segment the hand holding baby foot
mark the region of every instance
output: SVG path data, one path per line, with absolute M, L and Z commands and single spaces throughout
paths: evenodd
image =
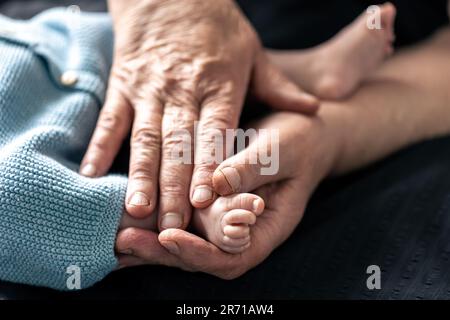
M 204 209 L 196 209 L 193 214 L 192 225 L 196 233 L 202 236 L 207 240 L 214 244 L 224 251 L 230 253 L 240 253 L 249 247 L 251 242 L 250 229 L 256 222 L 257 218 L 264 210 L 264 203 L 263 199 L 256 195 L 250 194 L 238 194 L 225 197 L 220 197 L 211 205 Z M 136 228 L 153 231 L 157 231 L 157 216 L 155 215 L 142 219 L 137 219 L 124 212 L 120 225 L 120 230 L 131 228 L 136 229 Z
M 259 264 L 269 256 L 271 252 L 289 236 L 301 220 L 312 186 L 307 186 L 300 178 L 296 177 L 276 184 L 269 184 L 256 191 L 266 200 L 267 206 L 263 213 L 257 218 L 256 222 L 249 230 L 252 241 L 249 246 L 235 251 L 225 246 L 218 237 L 223 231 L 215 229 L 208 237 L 216 237 L 215 241 L 218 246 L 198 236 L 179 229 L 171 229 L 161 232 L 158 237 L 160 243 L 167 251 L 162 256 L 164 260 L 163 265 L 176 267 L 189 271 L 208 273 L 224 279 L 235 279 Z M 123 255 L 119 259 L 122 266 L 133 266 L 145 264 L 153 264 L 157 261 L 161 261 L 161 257 L 155 257 L 151 247 L 155 247 L 155 235 L 149 231 L 140 229 L 129 229 L 129 234 L 117 240 L 122 242 L 119 247 L 125 246 L 134 252 L 134 256 Z M 246 222 L 253 222 L 251 216 L 247 215 Z M 233 222 L 234 214 L 228 216 L 229 222 Z M 240 248 L 238 243 L 234 248 Z M 253 199 L 260 198 L 253 195 Z M 239 217 L 239 222 L 244 221 Z M 156 252 L 160 252 L 158 246 Z
M 226 186 L 227 182 L 222 174 L 216 175 L 221 170 L 227 172 L 226 168 L 231 168 L 239 174 L 239 192 L 255 190 L 258 195 L 240 193 L 218 198 L 210 208 L 200 210 L 194 213 L 194 224 L 200 233 L 212 242 L 182 230 L 172 229 L 162 231 L 158 237 L 160 243 L 170 254 L 170 258 L 165 257 L 167 265 L 176 266 L 185 270 L 205 272 L 226 279 L 236 278 L 260 263 L 279 245 L 290 235 L 302 218 L 305 206 L 312 192 L 318 183 L 329 171 L 337 154 L 337 147 L 340 146 L 339 135 L 332 131 L 325 132 L 322 120 L 289 113 L 278 113 L 256 124 L 256 128 L 278 128 L 280 132 L 280 151 L 281 157 L 280 170 L 276 175 L 258 178 L 256 173 L 260 166 L 243 162 L 258 146 L 266 148 L 264 137 L 258 137 L 248 148 L 225 161 L 216 172 L 214 179 L 216 186 Z M 132 229 L 134 241 L 127 240 L 126 245 L 137 254 L 133 257 L 123 256 L 119 259 L 123 265 L 130 266 L 145 264 L 148 257 L 151 264 L 154 260 L 152 254 L 148 251 L 147 244 L 154 245 L 154 235 L 148 231 Z M 225 187 L 217 191 L 230 194 L 235 193 L 232 188 Z
M 119 255 L 120 266 L 128 267 L 146 264 L 162 264 L 168 266 L 177 267 L 187 271 L 208 273 L 224 279 L 233 279 L 240 276 L 260 263 L 280 244 L 286 239 L 301 219 L 308 195 L 304 193 L 300 183 L 293 183 L 293 181 L 287 181 L 277 185 L 270 185 L 257 191 L 268 200 L 268 208 L 258 217 L 256 222 L 248 231 L 242 229 L 237 231 L 236 235 L 240 237 L 231 243 L 224 237 L 224 229 L 220 229 L 221 223 L 215 224 L 206 237 L 212 239 L 214 244 L 198 236 L 183 230 L 175 229 L 169 229 L 161 232 L 158 237 L 160 245 L 156 244 L 156 234 L 148 230 L 132 228 L 126 229 L 120 233 L 117 242 L 117 248 L 127 248 L 133 255 Z M 257 216 L 253 213 L 232 211 L 220 216 L 227 220 L 226 224 L 235 222 L 248 224 L 253 223 Z M 250 231 L 251 242 L 242 235 Z M 257 196 L 245 194 L 253 199 L 260 200 Z M 220 208 L 227 206 L 222 202 Z M 161 252 L 162 246 L 167 251 Z M 208 223 L 212 223 L 215 219 L 211 219 Z

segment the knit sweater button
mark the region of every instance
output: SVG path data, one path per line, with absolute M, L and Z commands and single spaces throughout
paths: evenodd
M 62 74 L 60 79 L 61 83 L 65 86 L 71 86 L 75 85 L 78 80 L 78 74 L 74 71 L 67 71 Z

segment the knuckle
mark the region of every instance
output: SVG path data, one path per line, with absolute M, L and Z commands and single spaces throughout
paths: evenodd
M 199 136 L 196 140 L 196 146 L 197 162 L 200 168 L 204 168 L 206 170 L 212 170 L 225 159 L 226 146 L 225 135 L 222 131 L 213 129 L 208 129 L 207 133 L 203 132 L 199 133 Z
M 144 148 L 134 149 L 133 151 L 132 164 L 138 166 L 147 167 L 154 166 L 154 162 L 156 158 L 157 160 L 158 154 L 158 149 L 153 148 L 148 146 Z
M 166 83 L 161 90 L 162 94 L 166 101 L 176 106 L 193 105 L 198 104 L 197 89 L 197 85 L 195 81 L 190 81 L 185 80 L 183 81 L 175 82 L 177 81 Z
M 219 103 L 215 105 L 208 110 L 204 111 L 204 118 L 203 127 L 208 128 L 212 128 L 216 129 L 221 130 L 229 129 L 230 127 L 234 127 L 234 121 L 236 112 L 233 107 L 230 106 L 230 104 L 223 104 Z
M 187 147 L 191 145 L 191 139 L 189 134 L 188 133 L 178 132 L 175 131 L 170 134 L 165 134 L 163 138 L 162 145 L 162 150 L 164 158 L 170 158 L 173 154 L 174 152 L 179 150 L 179 149 L 183 150 Z
M 197 106 L 199 101 L 198 96 L 198 84 L 194 77 L 190 74 L 186 74 L 186 76 L 182 76 L 181 72 L 176 72 L 176 76 L 172 74 L 165 74 L 161 80 L 159 84 L 154 84 L 159 95 L 167 104 L 175 106 Z
M 121 118 L 116 112 L 110 111 L 102 111 L 100 115 L 98 123 L 98 127 L 104 130 L 111 132 L 115 132 L 116 129 L 120 127 L 122 123 Z
M 92 150 L 96 153 L 104 153 L 110 150 L 109 145 L 109 144 L 107 139 L 101 138 L 96 138 L 91 141 Z
M 177 127 L 181 127 L 185 129 L 192 128 L 193 125 L 197 118 L 198 108 L 194 105 L 187 103 L 175 104 L 166 102 L 165 107 L 163 120 L 164 118 L 165 123 L 167 128 Z
M 187 192 L 188 187 L 183 183 L 180 181 L 178 176 L 169 176 L 163 180 L 161 180 L 160 185 L 160 191 L 162 196 L 168 196 L 166 197 L 175 196 L 177 197 L 182 196 L 187 196 L 188 190 Z
M 167 123 L 167 126 L 171 128 L 173 127 L 177 127 L 185 129 L 191 129 L 195 121 L 197 120 L 198 108 L 196 105 L 189 102 L 185 102 L 180 104 L 175 104 L 167 101 L 165 110 L 164 117 Z
M 198 181 L 198 184 L 203 184 L 203 182 L 207 181 L 209 185 L 209 182 L 213 182 L 212 181 L 213 176 L 216 166 L 215 164 L 202 163 L 204 164 L 197 164 L 195 168 L 194 175 L 195 181 Z
M 153 165 L 151 164 L 147 161 L 142 160 L 138 160 L 130 164 L 130 174 L 131 178 L 136 179 L 145 179 L 148 181 L 146 182 L 151 182 L 153 178 L 154 172 Z
M 225 142 L 224 138 L 226 135 L 226 129 L 228 128 L 223 127 L 224 123 L 220 123 L 221 120 L 219 118 L 218 122 L 210 122 L 207 120 L 202 126 L 202 128 L 199 128 L 199 137 L 202 142 L 206 144 L 213 144 L 219 142 Z
M 208 58 L 199 60 L 193 73 L 194 78 L 198 81 L 199 84 L 204 86 L 205 93 L 212 92 L 216 92 L 226 87 L 228 83 L 234 83 L 228 79 L 235 74 L 239 75 L 235 69 L 229 67 L 234 63 L 232 56 L 228 54 L 219 56 L 209 56 Z
M 138 229 L 133 227 L 131 227 L 121 231 L 117 238 L 117 246 L 118 248 L 123 247 L 127 247 L 131 245 L 133 245 L 140 241 L 140 234 Z
M 146 127 L 138 129 L 133 133 L 132 140 L 132 148 L 136 148 L 160 147 L 159 146 L 161 142 L 161 135 L 159 131 L 151 127 L 151 125 L 146 126 Z

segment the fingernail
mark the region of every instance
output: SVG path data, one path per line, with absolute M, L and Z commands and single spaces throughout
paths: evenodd
M 181 214 L 175 213 L 167 213 L 162 217 L 161 224 L 161 228 L 164 229 L 178 228 L 182 227 L 183 223 L 183 218 Z
M 241 181 L 239 173 L 235 168 L 231 167 L 227 167 L 220 170 L 224 176 L 227 181 L 228 184 L 234 193 L 238 192 L 240 190 L 241 186 Z
M 136 206 L 148 206 L 150 203 L 147 197 L 144 193 L 140 192 L 135 192 L 131 198 L 128 203 L 131 205 Z
M 208 201 L 212 199 L 213 199 L 213 193 L 211 189 L 211 188 L 204 186 L 202 187 L 197 187 L 194 191 L 193 196 L 193 200 L 196 202 L 200 202 L 200 203 Z
M 131 255 L 133 254 L 133 250 L 129 249 L 123 249 L 125 250 L 118 251 L 118 253 L 127 255 Z
M 96 167 L 92 164 L 86 164 L 81 170 L 80 172 L 82 176 L 83 175 L 88 177 L 92 177 L 95 176 L 97 171 Z
M 260 214 L 263 210 L 264 204 L 262 200 L 260 199 L 256 199 L 255 201 L 254 199 L 253 205 L 253 209 L 254 213 Z
M 171 241 L 165 241 L 160 243 L 171 253 L 175 255 L 179 255 L 180 254 L 180 250 L 178 246 L 175 242 Z

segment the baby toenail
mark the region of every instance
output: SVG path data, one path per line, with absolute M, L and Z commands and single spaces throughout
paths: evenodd
M 163 229 L 167 229 L 178 228 L 182 227 L 183 223 L 183 218 L 181 214 L 175 213 L 167 213 L 162 217 L 161 224 L 161 228 Z
M 224 176 L 228 184 L 234 193 L 238 192 L 240 190 L 241 186 L 241 181 L 239 173 L 235 168 L 231 167 L 227 167 L 220 170 Z
M 261 199 L 257 199 L 253 201 L 253 209 L 254 213 L 258 214 L 262 212 L 264 208 L 264 204 L 262 200 Z
M 145 194 L 141 192 L 135 192 L 131 198 L 128 203 L 133 206 L 147 206 L 151 203 L 150 202 Z
M 213 199 L 213 194 L 212 189 L 206 186 L 201 186 L 203 187 L 199 187 L 195 188 L 193 195 L 193 200 L 200 203 L 208 201 Z

